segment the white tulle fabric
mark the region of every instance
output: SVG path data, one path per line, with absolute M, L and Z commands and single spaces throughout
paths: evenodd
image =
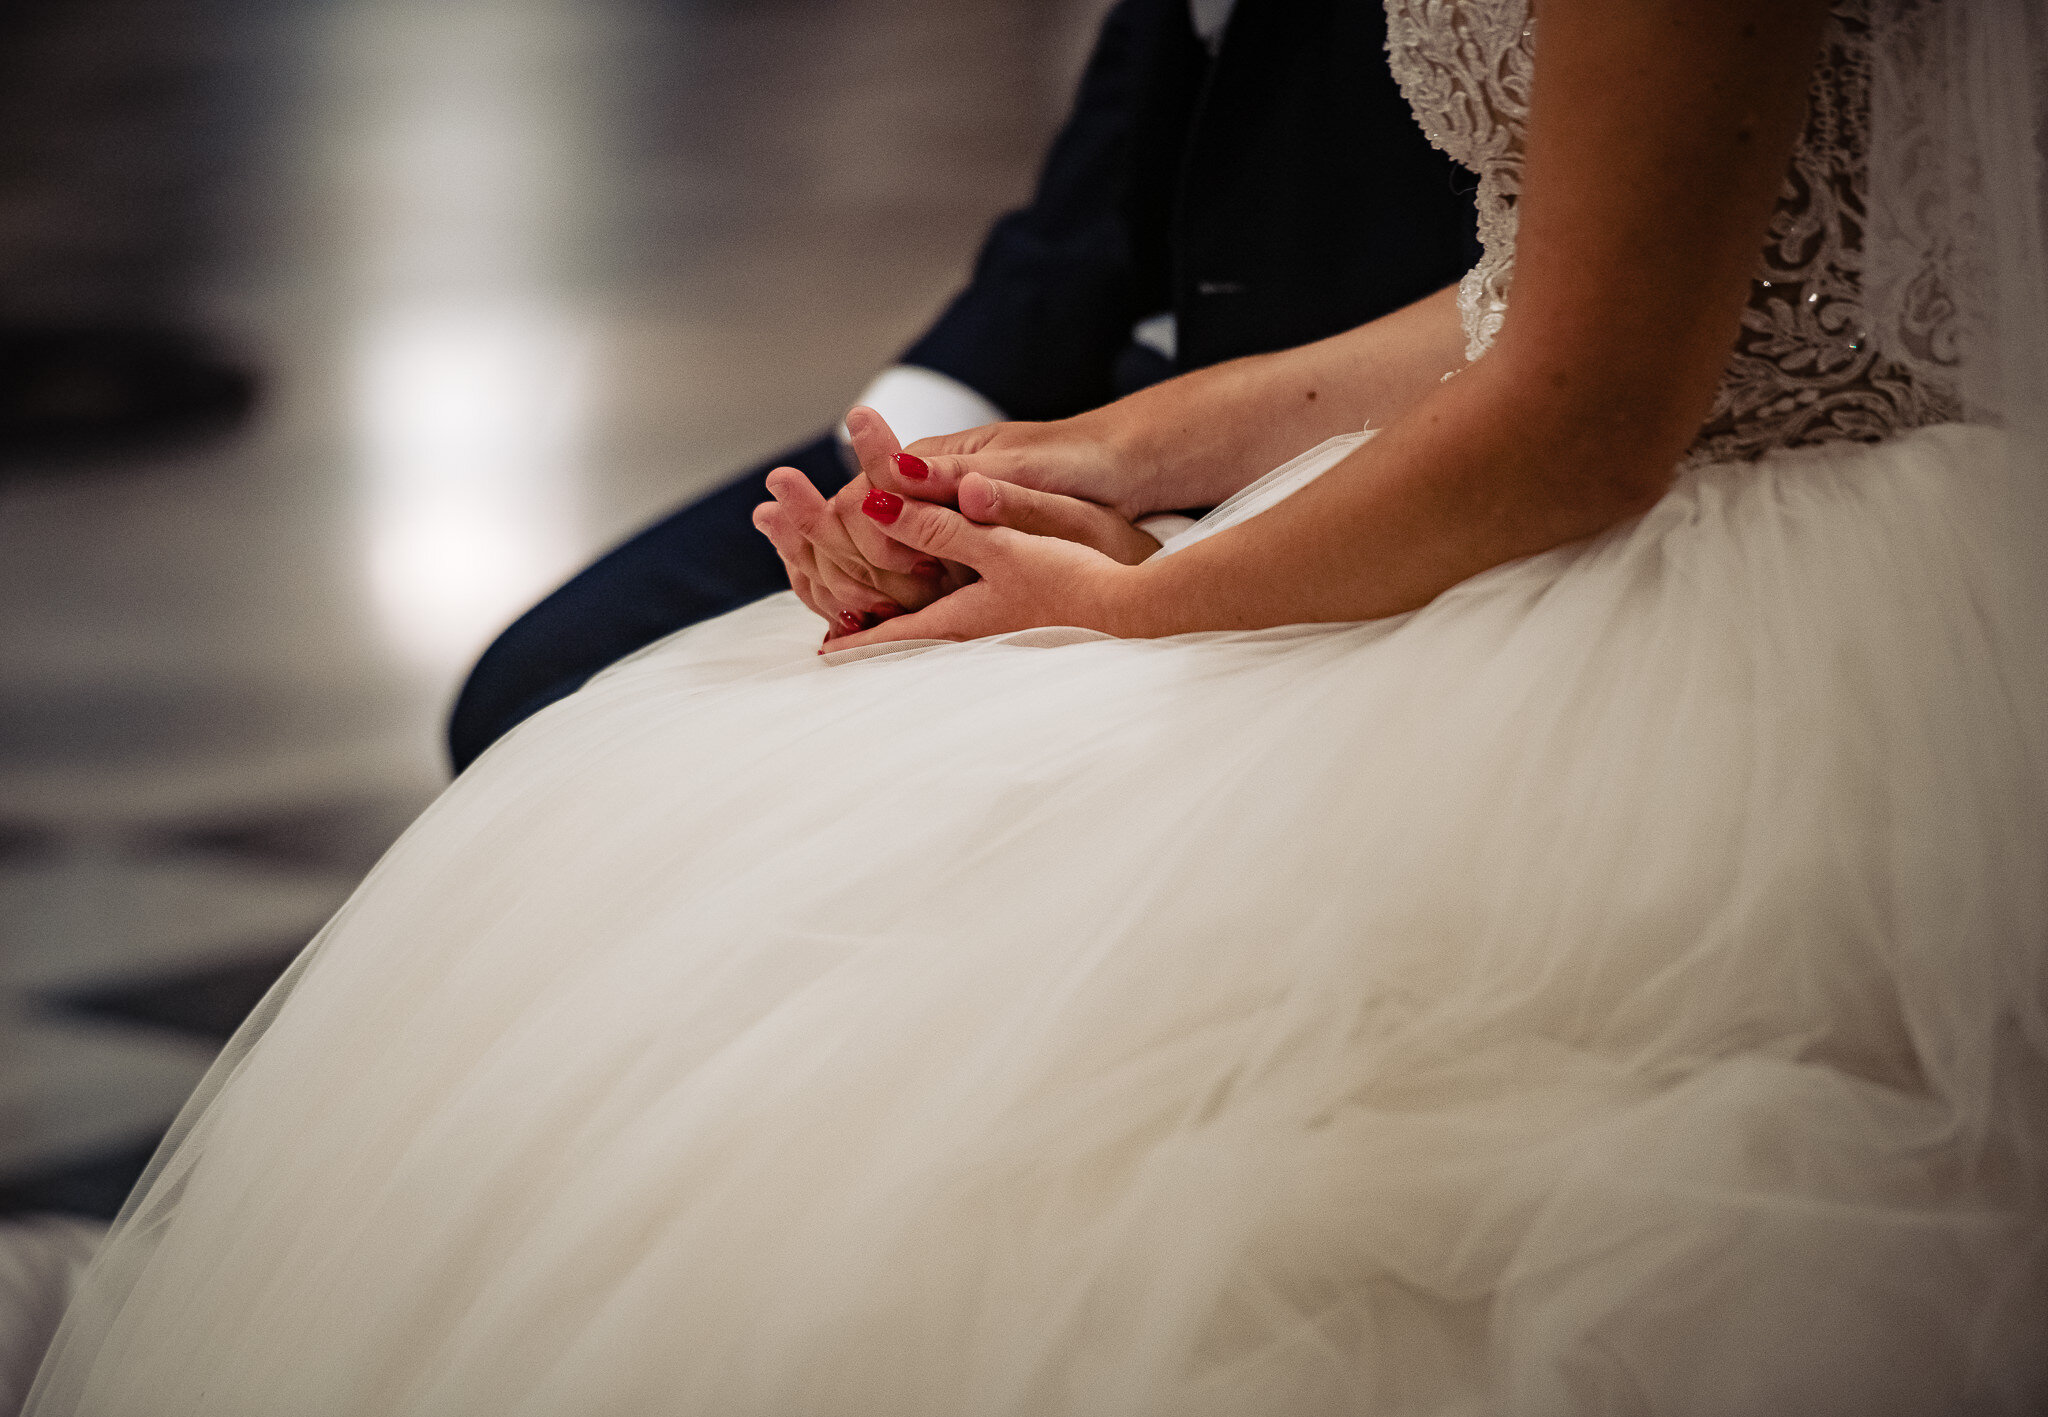
M 1130 642 L 1069 629 L 817 659 L 809 616 L 780 595 L 656 645 L 514 732 L 424 814 L 277 989 L 209 1078 L 124 1215 L 57 1341 L 31 1413 L 928 1415 L 2037 1413 L 2048 1381 L 2048 651 L 2025 429 L 1949 424 L 1689 466 L 1652 512 L 1599 538 L 1495 569 L 1398 620 Z M 1265 510 L 1356 447 L 1360 434 L 1297 458 L 1168 547 Z

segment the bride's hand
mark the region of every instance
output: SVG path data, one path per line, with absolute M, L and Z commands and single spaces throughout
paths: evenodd
M 828 501 L 799 469 L 784 467 L 769 472 L 765 485 L 774 499 L 755 508 L 752 519 L 756 528 L 769 538 L 782 560 L 792 588 L 805 605 L 826 620 L 828 639 L 925 605 L 972 579 L 972 573 L 911 551 L 876 534 L 873 539 L 886 542 L 888 554 L 879 565 L 854 538 L 856 524 L 873 525 L 859 514 L 860 501 L 871 491 L 864 477 L 856 477 L 841 494 Z
M 1019 531 L 1008 526 L 983 526 L 951 508 L 903 498 L 877 488 L 867 499 L 862 512 L 901 544 L 932 557 L 969 567 L 977 579 L 922 609 L 833 640 L 833 649 L 917 639 L 967 640 L 1011 631 L 1048 626 L 1074 626 L 1124 634 L 1133 591 L 1132 566 L 1079 542 Z M 958 487 L 962 503 L 973 507 L 992 497 L 997 503 L 1028 489 L 1002 488 L 971 472 Z
M 845 422 L 867 486 L 911 499 L 956 507 L 974 521 L 1079 542 L 1127 564 L 1137 564 L 1158 549 L 1158 540 L 1134 526 L 1128 516 L 1077 488 L 1098 475 L 1110 456 L 1102 445 L 1080 437 L 1040 435 L 1073 424 L 994 424 L 943 437 L 923 439 L 904 449 L 884 419 L 871 408 L 855 407 Z M 833 500 L 855 543 L 876 564 L 904 570 L 921 554 L 907 550 L 869 518 L 855 516 L 869 488 L 850 486 Z M 969 471 L 980 472 L 982 490 L 963 502 L 961 479 Z M 1027 457 L 1026 446 L 1040 449 Z
M 777 500 L 755 509 L 755 525 L 774 542 L 799 599 L 828 622 L 827 641 L 926 606 L 975 580 L 976 572 L 968 566 L 922 553 L 887 535 L 874 517 L 863 510 L 871 498 L 889 498 L 860 478 L 828 503 L 798 470 L 784 467 L 770 474 L 768 484 Z M 1077 544 L 1128 565 L 1140 563 L 1158 549 L 1159 541 L 1104 508 L 1080 500 L 997 483 L 975 475 L 959 489 L 966 516 L 976 523 Z M 848 521 L 866 528 L 911 560 L 912 572 L 902 575 L 878 570 L 852 543 Z
M 795 468 L 776 469 L 767 480 L 775 501 L 756 508 L 755 525 L 774 542 L 799 597 L 828 623 L 828 640 L 928 604 L 974 579 L 972 569 L 907 547 L 861 510 L 873 488 L 870 472 L 916 487 L 917 460 L 908 457 L 896 465 L 901 448 L 884 421 L 869 409 L 855 409 L 847 420 L 864 471 L 828 502 Z M 1158 541 L 1110 509 L 1090 501 L 979 478 L 950 487 L 967 516 L 976 522 L 1079 543 L 1126 564 L 1137 564 L 1158 549 Z
M 852 410 L 845 421 L 864 474 L 876 488 L 924 501 L 957 506 L 961 480 L 971 472 L 1001 483 L 1077 500 L 1100 509 L 1122 525 L 1164 506 L 1150 505 L 1146 489 L 1153 479 L 1120 445 L 1113 408 L 1050 422 L 1004 422 L 919 440 L 902 449 L 879 415 L 865 407 Z

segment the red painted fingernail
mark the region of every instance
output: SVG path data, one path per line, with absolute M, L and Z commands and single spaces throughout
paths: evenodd
M 879 489 L 869 491 L 861 508 L 869 518 L 886 525 L 898 519 L 904 504 L 901 496 Z
M 942 574 L 943 568 L 939 561 L 932 559 L 924 559 L 917 562 L 912 568 L 914 574 L 925 577 L 936 577 Z
M 893 461 L 897 471 L 906 478 L 913 480 L 926 480 L 929 476 L 929 469 L 924 460 L 917 456 L 903 451 L 893 455 Z
M 840 611 L 837 615 L 837 619 L 849 633 L 855 633 L 863 628 L 862 618 L 850 611 Z

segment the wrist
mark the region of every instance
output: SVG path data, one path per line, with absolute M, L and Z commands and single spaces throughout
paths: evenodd
M 1099 487 L 1075 489 L 1077 494 L 1106 505 L 1130 522 L 1150 513 L 1177 509 L 1160 499 L 1161 464 L 1159 453 L 1163 441 L 1152 434 L 1141 408 L 1133 408 L 1129 398 L 1075 416 L 1070 422 L 1073 433 L 1102 449 L 1102 474 Z
M 1105 569 L 1100 601 L 1103 608 L 1101 629 L 1120 638 L 1155 638 L 1189 630 L 1166 591 L 1160 565 L 1150 561 L 1132 566 L 1117 565 Z
M 1153 513 L 1214 506 L 1249 479 L 1242 475 L 1244 430 L 1260 421 L 1232 411 L 1250 407 L 1244 393 L 1259 362 L 1251 358 L 1192 372 L 1148 387 L 1082 417 L 1100 421 L 1089 431 L 1108 449 L 1120 471 L 1122 496 L 1113 506 L 1130 520 Z

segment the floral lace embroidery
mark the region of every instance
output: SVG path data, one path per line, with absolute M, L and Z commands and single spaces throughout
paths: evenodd
M 1866 317 L 1861 280 L 1866 204 L 1872 42 L 1866 0 L 1838 0 L 1810 88 L 1807 125 L 1790 165 L 1731 358 L 1689 461 L 1723 461 L 1757 456 L 1772 449 L 1845 439 L 1869 441 L 1960 415 L 1956 393 L 1926 352 L 1952 342 L 1940 328 L 1878 332 Z M 1461 284 L 1460 305 L 1471 360 L 1491 346 L 1507 316 L 1535 35 L 1526 0 L 1386 0 L 1391 70 L 1430 140 L 1478 175 L 1478 230 L 1486 253 Z M 1912 338 L 1896 352 L 1912 366 L 1885 353 L 1903 334 Z
M 1512 270 L 1522 163 L 1521 125 L 1526 117 L 1533 64 L 1532 27 L 1519 0 L 1476 5 L 1453 0 L 1387 0 L 1388 50 L 1392 72 L 1418 121 L 1433 144 L 1476 174 L 1478 231 L 1484 254 L 1460 284 L 1459 304 L 1468 341 L 1467 360 L 1477 359 L 1489 347 L 1504 322 Z

